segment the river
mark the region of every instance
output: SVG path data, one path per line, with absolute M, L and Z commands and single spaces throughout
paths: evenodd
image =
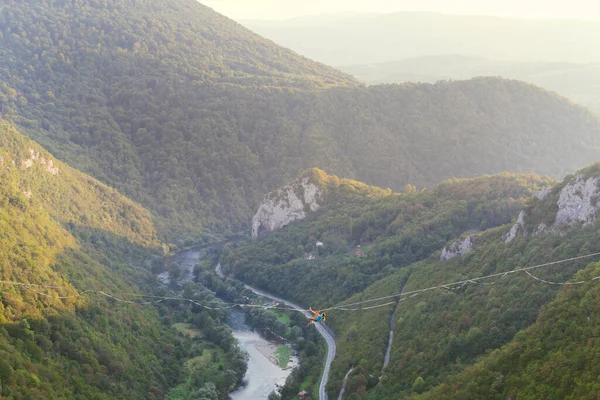
M 228 321 L 228 325 L 232 328 L 232 332 L 239 344 L 240 348 L 249 354 L 248 367 L 244 380 L 244 385 L 234 392 L 230 393 L 230 399 L 235 400 L 266 400 L 271 392 L 276 389 L 278 385 L 282 386 L 294 367 L 298 365 L 297 357 L 293 357 L 285 370 L 271 362 L 260 350 L 266 353 L 267 349 L 282 344 L 268 340 L 246 324 L 245 315 L 241 310 L 231 309 Z M 173 260 L 180 264 L 183 270 L 182 279 L 187 280 L 193 279 L 193 268 L 206 253 L 197 249 L 191 249 L 175 255 Z M 163 272 L 157 276 L 165 284 L 171 283 L 167 272 Z
M 327 353 L 324 368 L 319 387 L 319 400 L 328 400 L 328 396 L 326 390 L 327 385 L 332 362 L 336 354 L 336 344 L 333 332 L 326 328 L 324 324 L 319 323 L 314 325 L 317 330 L 325 340 L 327 345 Z M 295 309 L 303 313 L 307 318 L 311 317 L 310 313 L 294 303 L 287 301 L 245 284 L 244 286 L 256 294 L 286 305 Z M 218 276 L 225 278 L 220 264 L 218 264 L 215 271 Z
M 238 341 L 241 348 L 249 354 L 248 370 L 244 378 L 246 385 L 229 394 L 232 400 L 267 399 L 268 395 L 278 386 L 282 386 L 291 372 L 293 366 L 297 365 L 297 359 L 293 358 L 292 364 L 285 370 L 274 364 L 264 355 L 259 350 L 260 347 L 267 348 L 274 343 L 267 340 L 257 332 L 253 330 L 245 324 L 245 316 L 243 312 L 238 310 L 232 310 L 229 319 L 229 324 L 233 331 L 233 335 Z

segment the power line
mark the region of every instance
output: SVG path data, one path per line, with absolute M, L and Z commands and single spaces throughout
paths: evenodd
M 212 304 L 219 304 L 224 306 L 218 307 L 212 307 L 198 302 L 198 300 L 188 298 L 178 297 L 161 296 L 145 294 L 121 294 L 121 296 L 126 296 L 152 298 L 158 299 L 153 301 L 138 302 L 125 299 L 101 290 L 85 290 L 73 295 L 67 296 L 56 296 L 51 294 L 43 293 L 33 288 L 45 288 L 57 290 L 71 290 L 75 289 L 71 287 L 52 285 L 38 284 L 0 280 L 0 284 L 22 287 L 40 295 L 57 299 L 86 298 L 85 294 L 98 294 L 122 303 L 138 305 L 149 305 L 171 300 L 178 301 L 186 301 L 206 309 L 215 310 L 220 310 L 229 309 L 237 306 L 244 307 L 264 308 L 265 309 L 275 308 L 285 310 L 297 310 L 293 308 L 290 308 L 240 303 L 229 303 L 218 300 L 208 300 L 202 302 Z
M 459 281 L 450 283 L 442 284 L 426 288 L 390 295 L 368 300 L 346 304 L 342 304 L 324 309 L 324 311 L 339 309 L 342 307 L 346 307 L 353 306 L 384 300 L 410 295 L 416 295 L 428 291 L 439 289 L 449 289 L 453 286 L 463 285 L 461 287 L 469 283 L 475 283 L 479 281 L 495 277 L 504 277 L 508 275 L 520 272 L 524 272 L 528 273 L 528 271 L 544 267 L 596 256 L 600 255 L 600 252 L 599 252 L 589 254 L 551 262 L 536 265 L 524 268 L 520 268 L 505 272 L 496 273 L 479 277 Z M 536 279 L 546 283 L 563 285 L 567 284 L 571 285 L 585 283 L 585 281 L 570 283 L 565 282 L 559 283 L 547 282 L 534 277 Z M 600 277 L 598 277 L 591 280 L 599 279 Z
M 82 297 L 86 297 L 85 294 L 98 294 L 122 303 L 138 305 L 150 305 L 168 301 L 184 301 L 209 310 L 223 310 L 238 307 L 272 309 L 298 311 L 305 312 L 309 310 L 304 309 L 300 310 L 289 307 L 272 306 L 253 304 L 223 302 L 219 300 L 207 300 L 202 303 L 198 300 L 187 298 L 128 293 L 120 295 L 124 296 L 146 298 L 152 298 L 157 300 L 141 302 L 128 300 L 101 290 L 85 290 L 73 295 L 65 296 L 55 296 L 35 290 L 34 288 L 45 288 L 59 290 L 74 290 L 72 287 L 28 283 L 0 280 L 0 284 L 23 287 L 40 295 L 57 299 L 66 299 Z M 599 256 L 600 252 L 589 254 L 527 267 L 514 269 L 510 271 L 491 274 L 479 277 L 467 279 L 450 283 L 440 284 L 426 288 L 405 292 L 347 304 L 340 304 L 321 310 L 322 312 L 331 310 L 348 311 L 362 311 L 391 305 L 396 303 L 396 301 L 365 307 L 358 308 L 354 307 L 369 303 L 402 297 L 400 302 L 424 292 L 439 289 L 457 290 L 470 283 L 477 283 L 483 280 L 498 277 L 503 278 L 513 273 L 524 272 L 532 278 L 545 284 L 558 285 L 579 285 L 589 281 L 567 282 L 553 282 L 541 279 L 528 272 L 540 268 L 572 261 Z M 599 276 L 588 281 L 600 280 Z M 495 284 L 497 280 L 491 283 L 482 283 L 489 285 Z M 218 304 L 219 306 L 210 306 L 206 304 Z

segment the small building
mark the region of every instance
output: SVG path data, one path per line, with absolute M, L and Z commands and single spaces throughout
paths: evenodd
M 324 245 L 323 242 L 317 241 L 316 244 L 317 247 L 322 247 Z

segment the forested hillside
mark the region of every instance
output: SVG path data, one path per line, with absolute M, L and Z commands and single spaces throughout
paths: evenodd
M 600 346 L 598 342 L 598 308 L 600 304 L 600 286 L 596 278 L 600 275 L 600 264 L 593 263 L 574 275 L 572 281 L 588 281 L 581 286 L 568 286 L 559 293 L 556 299 L 544 306 L 533 326 L 518 333 L 510 343 L 486 356 L 479 362 L 467 368 L 458 375 L 449 377 L 441 386 L 413 399 L 438 399 L 447 397 L 469 399 L 483 398 L 490 399 L 523 398 L 592 399 L 596 397 L 600 387 L 598 365 Z
M 410 183 L 421 189 L 451 177 L 468 177 L 505 171 L 542 173 L 558 177 L 600 157 L 600 121 L 585 110 L 541 89 L 518 82 L 492 79 L 430 85 L 395 85 L 364 88 L 349 76 L 274 45 L 192 0 L 161 2 L 147 0 L 71 1 L 7 0 L 0 9 L 0 57 L 6 67 L 0 73 L 0 113 L 16 123 L 59 158 L 114 187 L 152 210 L 160 237 L 181 242 L 209 233 L 248 232 L 250 217 L 265 192 L 296 177 L 301 170 L 316 166 L 339 175 L 398 190 Z
M 215 383 L 220 398 L 224 398 L 227 391 L 239 382 L 245 371 L 245 361 L 224 324 L 225 316 L 216 312 L 203 317 L 214 318 L 213 330 L 200 339 L 178 338 L 171 324 L 190 322 L 200 310 L 176 301 L 158 307 L 129 304 L 121 300 L 138 302 L 139 293 L 173 294 L 159 289 L 150 267 L 162 262 L 162 252 L 149 212 L 112 189 L 58 161 L 4 121 L 0 121 L 0 279 L 3 283 L 0 292 L 0 397 L 8 399 L 163 399 L 172 387 L 185 383 L 173 400 L 185 398 L 208 382 Z M 196 356 L 204 350 L 215 355 L 229 376 L 215 368 L 198 371 L 186 366 L 185 361 Z M 192 285 L 186 292 L 195 298 L 215 300 L 214 294 L 199 286 Z M 120 302 L 102 294 L 107 293 L 120 297 Z
M 560 183 L 533 176 L 503 175 L 445 182 L 431 191 L 418 192 L 409 187 L 406 192 L 363 203 L 337 203 L 256 240 L 229 245 L 221 256 L 224 270 L 271 291 L 284 294 L 303 305 L 326 309 L 335 305 L 360 303 L 347 309 L 380 306 L 360 311 L 328 310 L 327 322 L 337 335 L 338 347 L 328 388 L 330 396 L 338 396 L 344 375 L 353 367 L 344 399 L 390 400 L 420 395 L 424 398 L 523 398 L 593 398 L 599 381 L 589 370 L 595 351 L 596 320 L 590 313 L 599 302 L 591 288 L 598 280 L 568 289 L 538 317 L 541 309 L 555 297 L 561 286 L 541 282 L 535 278 L 555 282 L 590 280 L 596 276 L 591 270 L 574 275 L 599 256 L 570 261 L 532 271 L 534 278 L 522 272 L 503 275 L 511 270 L 599 252 L 598 225 L 593 223 L 598 207 L 600 168 L 596 165 L 570 176 Z M 413 293 L 417 290 L 497 273 L 497 278 L 445 287 L 409 296 L 400 296 L 402 292 Z M 395 327 L 388 365 L 384 366 L 392 314 Z M 514 222 L 520 209 L 524 210 L 519 222 Z M 548 371 L 558 367 L 562 377 Z M 384 296 L 379 302 L 359 303 Z M 303 254 L 311 253 L 317 258 L 308 260 Z M 534 324 L 525 334 L 518 332 Z
M 469 230 L 482 230 L 509 222 L 531 194 L 553 182 L 535 175 L 503 175 L 444 182 L 431 191 L 418 191 L 413 187 L 408 187 L 407 192 L 390 194 L 377 199 L 356 195 L 352 190 L 344 194 L 346 185 L 327 185 L 330 199 L 319 211 L 274 233 L 256 240 L 237 243 L 227 247 L 222 256 L 223 271 L 230 271 L 238 278 L 299 302 L 311 301 L 327 307 L 365 289 L 370 284 L 400 268 L 425 258 L 452 239 Z M 320 256 L 318 262 L 304 259 L 305 252 Z M 356 256 L 357 250 L 372 257 Z M 316 247 L 316 241 L 323 242 L 323 247 Z M 335 182 L 333 177 L 322 181 Z
M 459 80 L 485 76 L 497 76 L 529 82 L 567 97 L 577 103 L 589 108 L 597 114 L 600 114 L 600 63 L 539 62 L 497 61 L 483 58 L 455 55 L 441 55 L 439 56 L 427 56 L 383 63 L 341 66 L 340 69 L 355 76 L 360 80 L 368 84 L 415 82 L 433 83 L 442 80 Z

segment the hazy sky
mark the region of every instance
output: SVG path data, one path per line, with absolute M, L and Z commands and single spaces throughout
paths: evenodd
M 279 19 L 305 15 L 344 12 L 348 11 L 369 12 L 424 11 L 434 11 L 457 14 L 477 14 L 514 17 L 537 18 L 560 18 L 593 19 L 600 20 L 600 1 L 596 0 L 198 0 L 219 12 L 233 19 Z

